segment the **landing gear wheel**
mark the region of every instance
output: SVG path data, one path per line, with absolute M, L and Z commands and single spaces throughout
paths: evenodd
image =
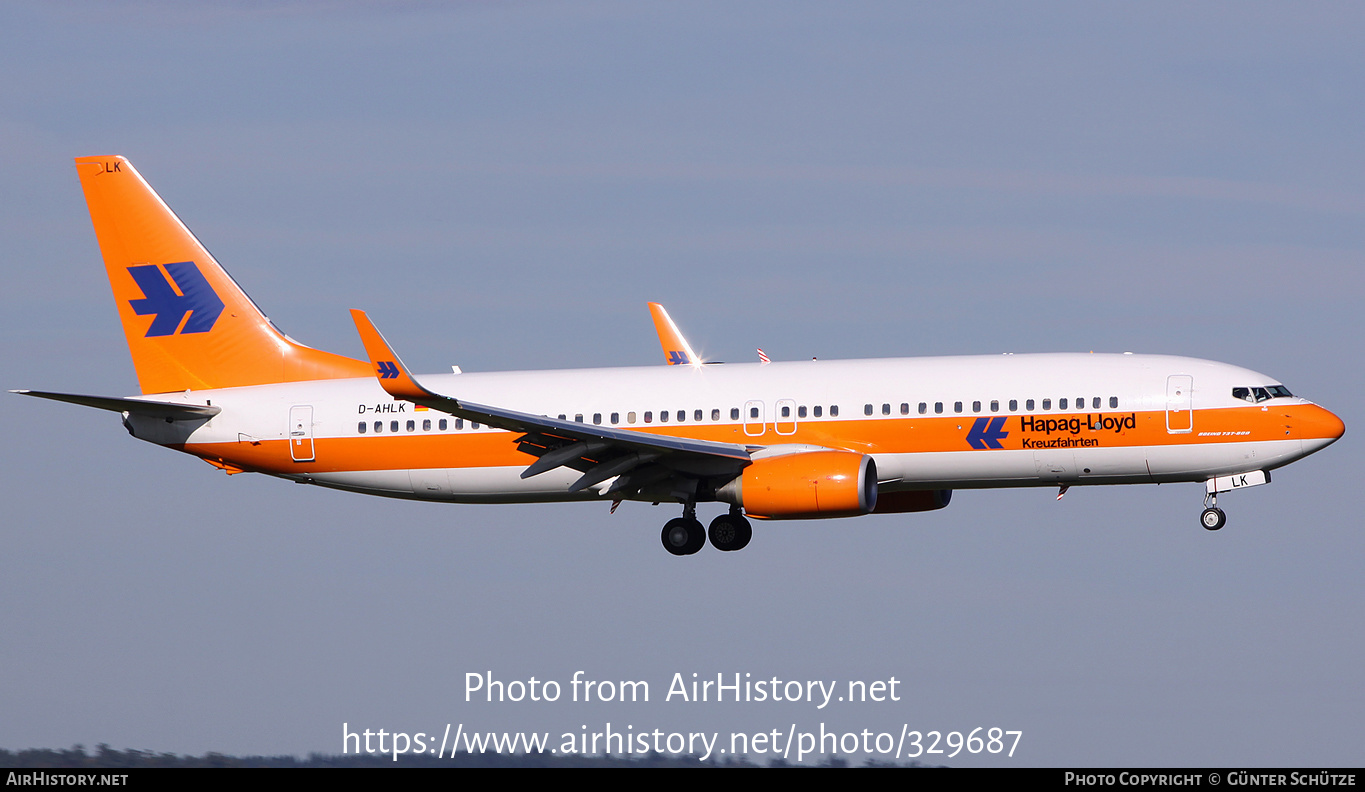
M 1212 531 L 1216 531 L 1222 528 L 1226 522 L 1226 514 L 1219 508 L 1215 507 L 1206 508 L 1202 513 L 1200 520 L 1203 527 L 1207 530 Z
M 694 519 L 680 517 L 668 521 L 663 528 L 661 534 L 661 540 L 664 546 L 672 555 L 690 555 L 699 551 L 704 545 L 706 541 L 706 534 L 700 522 Z
M 740 514 L 722 514 L 714 519 L 711 523 L 708 532 L 710 542 L 716 549 L 727 552 L 740 550 L 747 546 L 752 537 L 752 531 L 749 521 Z

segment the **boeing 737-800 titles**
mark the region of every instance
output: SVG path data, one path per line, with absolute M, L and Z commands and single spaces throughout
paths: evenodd
M 1217 531 L 1225 522 L 1217 494 L 1270 482 L 1270 471 L 1324 448 L 1344 433 L 1342 420 L 1262 374 L 1222 363 L 1180 357 L 1122 354 L 1048 354 L 708 365 L 701 362 L 660 306 L 650 306 L 669 366 L 413 376 L 362 311 L 352 311 L 368 361 L 310 349 L 280 333 L 123 157 L 81 157 L 75 160 L 142 393 L 125 398 L 29 391 L 21 393 L 119 412 L 132 436 L 197 456 L 229 473 L 258 472 L 309 484 L 391 497 L 456 502 L 636 501 L 679 503 L 683 514 L 664 525 L 661 542 L 674 555 L 692 554 L 709 542 L 719 550 L 741 550 L 752 537 L 748 517 L 771 520 L 925 511 L 947 506 L 953 489 L 1042 486 L 1065 489 L 1076 485 L 1181 482 L 1205 483 L 1204 528 Z M 695 516 L 697 503 L 729 504 L 705 531 Z

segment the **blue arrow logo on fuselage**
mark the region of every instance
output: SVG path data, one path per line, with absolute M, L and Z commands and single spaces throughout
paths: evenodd
M 191 314 L 179 334 L 210 332 L 225 306 L 193 261 L 167 263 L 164 268 L 174 281 L 174 287 L 157 265 L 142 265 L 129 267 L 128 271 L 144 294 L 144 298 L 128 300 L 136 315 L 155 315 L 145 337 L 174 335 L 187 314 Z
M 966 438 L 967 442 L 975 449 L 982 450 L 1004 448 L 1000 441 L 1008 436 L 1008 432 L 1003 431 L 1007 419 L 1006 415 L 993 418 L 979 418 L 975 420 Z

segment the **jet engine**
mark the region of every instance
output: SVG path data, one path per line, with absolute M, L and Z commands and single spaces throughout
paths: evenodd
M 739 475 L 717 491 L 717 499 L 742 507 L 749 516 L 761 519 L 786 519 L 819 518 L 862 515 L 873 511 L 877 504 L 877 478 L 875 461 L 868 455 L 847 451 L 828 450 L 797 453 L 756 459 Z

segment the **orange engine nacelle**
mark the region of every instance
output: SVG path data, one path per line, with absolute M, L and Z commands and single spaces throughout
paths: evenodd
M 785 519 L 818 518 L 861 515 L 873 511 L 877 504 L 877 478 L 875 462 L 870 456 L 849 451 L 815 451 L 757 459 L 742 474 L 718 490 L 717 499 L 741 506 L 749 516 L 761 519 Z
M 873 512 L 878 514 L 917 512 L 936 510 L 947 506 L 951 500 L 952 490 L 916 490 L 912 491 L 897 491 L 880 493 Z

